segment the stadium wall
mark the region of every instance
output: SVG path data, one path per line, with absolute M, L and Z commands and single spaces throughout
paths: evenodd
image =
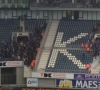
M 17 67 L 16 70 L 16 84 L 20 85 L 21 84 L 25 84 L 26 82 L 25 78 L 23 77 L 24 75 L 24 71 L 23 67 Z
M 47 79 L 43 78 L 27 78 L 26 83 L 27 83 L 27 87 L 34 87 L 32 86 L 37 87 L 51 88 L 55 88 L 56 86 L 56 79 L 52 79 L 46 78 Z M 31 83 L 30 84 L 30 82 L 31 82 Z
M 38 87 L 55 87 L 55 79 L 38 79 Z
M 23 67 L 16 67 L 16 84 L 19 85 L 25 85 L 26 81 L 27 80 L 23 77 L 24 75 L 23 76 L 24 72 Z M 2 81 L 1 77 L 1 73 L 2 75 L 1 70 L 3 68 L 0 68 L 0 85 L 4 85 L 2 84 L 1 83 L 1 79 Z M 12 85 L 14 85 L 13 83 Z
M 47 10 L 49 11 L 45 10 L 39 10 L 41 11 L 37 10 L 39 11 L 33 10 L 0 10 L 0 18 L 7 18 L 5 17 L 10 18 L 17 18 L 18 16 L 25 15 L 26 13 L 28 19 L 29 17 L 30 19 L 33 18 L 37 19 L 35 18 L 42 19 L 48 19 L 59 20 L 63 18 L 64 17 L 70 17 L 70 19 L 74 19 L 74 11 L 60 10 L 49 10 L 51 11 Z M 81 20 L 100 20 L 100 16 L 99 18 L 100 14 L 100 11 L 79 11 L 79 17 L 77 17 Z
M 24 90 L 28 90 L 28 88 L 32 87 L 33 88 L 38 87 L 42 89 L 43 88 L 53 88 L 65 89 L 65 90 L 69 88 L 70 89 L 100 89 L 99 81 L 95 80 L 82 80 L 68 79 L 51 79 L 45 78 L 47 79 L 40 79 L 32 78 L 28 81 L 26 81 L 31 83 L 27 83 L 27 89 L 22 89 Z M 44 90 L 46 89 L 43 89 Z

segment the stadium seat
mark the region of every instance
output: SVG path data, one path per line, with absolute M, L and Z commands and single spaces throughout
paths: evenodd
M 16 60 L 14 59 L 18 60 L 15 58 L 22 57 L 19 55 L 18 55 L 18 51 L 20 47 L 21 49 L 20 44 L 22 43 L 16 42 L 15 41 L 16 45 L 15 46 L 12 40 L 11 41 L 12 33 L 13 32 L 22 32 L 20 25 L 20 20 L 16 19 L 0 19 L 0 47 L 1 45 L 0 49 L 0 53 L 1 51 L 0 56 L 0 60 Z M 34 47 L 34 50 L 31 51 L 32 56 L 31 59 L 28 60 L 27 66 L 29 66 L 33 58 L 34 60 L 35 58 L 37 53 L 36 49 L 39 48 L 41 41 L 43 36 L 41 36 L 41 33 L 44 33 L 45 30 L 43 30 L 46 24 L 46 19 L 27 19 L 23 20 L 25 25 L 23 26 L 25 26 L 25 30 L 26 32 L 30 32 L 31 34 L 28 42 L 32 44 L 32 41 L 36 42 L 34 43 L 35 44 L 31 46 Z M 9 56 L 7 53 L 6 55 L 7 49 L 9 52 Z M 19 58 L 22 60 L 24 58 Z M 13 59 L 12 58 L 12 56 L 14 56 Z M 2 52 L 3 54 L 3 55 L 1 54 Z M 28 46 L 30 47 L 29 44 Z M 24 44 L 26 44 L 25 42 Z M 4 51 L 5 49 L 5 53 Z M 24 51 L 23 52 L 24 54 Z
M 11 36 L 12 32 L 20 32 L 20 29 L 19 31 L 18 27 L 20 24 L 19 20 L 15 19 L 6 19 L 8 20 L 4 19 L 0 19 L 0 42 L 4 41 L 7 42 L 11 40 Z
M 40 26 L 44 24 L 46 21 L 46 19 L 26 19 L 25 22 L 25 30 L 29 32 L 30 30 L 30 32 L 34 32 L 36 29 L 37 27 L 37 29 L 41 27 Z
M 52 48 L 51 53 L 47 64 L 46 69 L 45 71 L 49 72 L 53 71 L 51 72 L 62 72 L 75 73 L 73 72 L 78 73 L 89 73 L 87 69 L 86 70 L 85 65 L 89 63 L 89 64 L 92 63 L 93 59 L 91 55 L 91 54 L 86 52 L 84 48 L 83 50 L 80 46 L 83 42 L 85 44 L 88 40 L 90 34 L 92 30 L 93 25 L 96 23 L 100 23 L 100 21 L 90 20 L 81 20 L 75 21 L 71 20 L 61 19 L 59 24 L 55 39 L 53 49 Z

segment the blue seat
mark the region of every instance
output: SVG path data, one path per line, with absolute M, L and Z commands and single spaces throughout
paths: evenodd
M 40 26 L 44 24 L 46 21 L 46 19 L 26 19 L 25 22 L 25 31 L 27 31 L 34 32 L 35 30 L 35 28 L 40 28 Z
M 1 32 L 0 37 L 0 41 L 10 41 L 11 39 L 12 32 L 20 32 L 18 28 L 17 30 L 17 28 L 20 24 L 19 20 L 15 19 L 6 19 L 8 20 L 4 19 L 0 19 L 0 34 Z
M 86 52 L 85 49 L 80 48 L 81 43 L 86 43 L 88 39 L 89 35 L 90 34 L 92 30 L 92 26 L 97 22 L 100 22 L 100 21 L 90 20 L 79 20 L 77 21 L 61 19 L 59 23 L 59 24 L 56 35 L 53 47 L 55 50 L 56 46 L 59 50 L 62 50 L 62 53 L 61 51 L 57 52 L 54 52 L 57 53 L 57 56 L 51 54 L 54 53 L 53 50 L 51 50 L 51 53 L 46 67 L 46 71 L 49 72 L 53 71 L 54 72 L 60 72 L 77 73 L 89 73 L 87 69 L 86 71 L 85 65 L 91 63 L 92 63 L 93 59 L 91 55 L 91 54 Z M 65 47 L 63 47 L 67 49 L 64 49 L 62 49 L 61 45 L 56 45 L 55 42 L 57 43 L 56 39 L 58 38 L 58 42 L 62 44 L 66 43 L 65 44 Z M 60 38 L 57 37 L 58 33 Z M 52 63 L 50 65 L 50 59 Z M 70 43 L 67 43 L 68 41 L 69 40 Z M 82 55 L 85 54 L 85 56 Z M 64 50 L 65 50 L 65 54 L 64 51 Z M 77 40 L 76 38 L 77 36 Z M 61 43 L 60 41 L 61 39 Z

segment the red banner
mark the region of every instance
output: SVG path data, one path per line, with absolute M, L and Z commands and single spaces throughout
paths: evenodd
M 22 87 L 21 90 L 63 90 L 59 88 L 41 88 L 29 87 Z

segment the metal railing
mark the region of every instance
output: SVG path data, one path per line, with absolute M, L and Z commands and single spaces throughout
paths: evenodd
M 1 58 L 0 61 L 21 61 L 23 60 L 19 60 L 15 58 Z
M 30 7 L 46 7 L 51 8 L 49 7 L 53 7 L 57 8 L 55 7 L 66 8 L 100 8 L 100 4 L 99 3 L 91 4 L 83 3 L 85 4 L 81 3 L 63 3 L 55 4 L 41 3 L 32 3 L 31 2 Z

